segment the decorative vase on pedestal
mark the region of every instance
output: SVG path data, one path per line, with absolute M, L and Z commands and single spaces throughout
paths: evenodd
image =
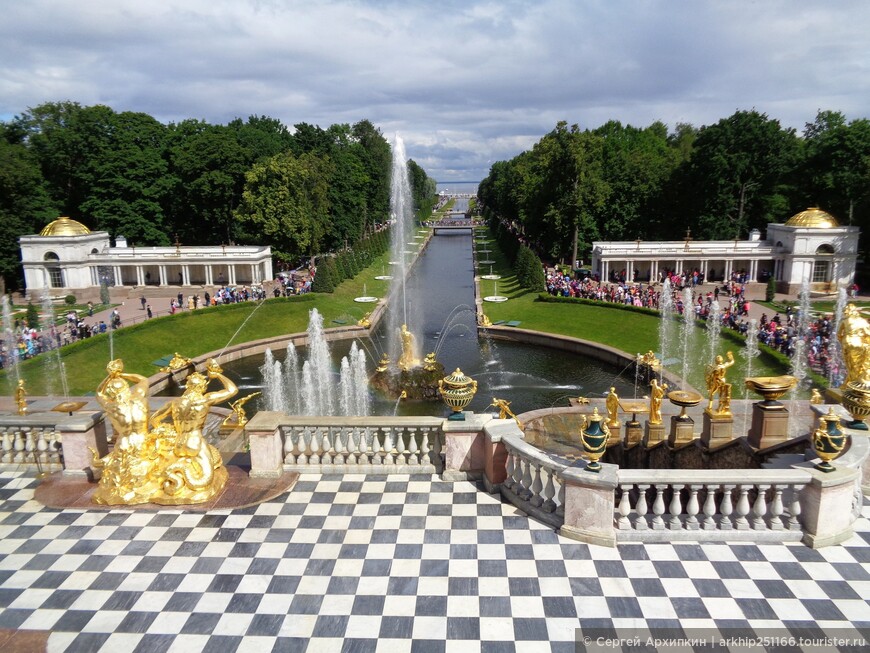
M 445 404 L 454 412 L 447 419 L 458 421 L 465 419 L 463 412 L 473 398 L 477 390 L 477 382 L 464 374 L 459 367 L 454 372 L 440 380 L 438 384 L 439 391 Z
M 597 407 L 595 408 L 592 415 L 586 423 L 581 427 L 580 438 L 585 453 L 589 460 L 585 468 L 586 471 L 598 473 L 601 469 L 600 459 L 606 451 L 607 443 L 610 433 L 603 416 L 599 415 Z
M 822 425 L 813 432 L 812 444 L 815 452 L 822 462 L 815 465 L 816 469 L 825 472 L 833 472 L 835 468 L 830 461 L 836 458 L 842 451 L 846 444 L 848 436 L 839 427 L 840 417 L 834 414 L 832 407 L 827 414 L 821 417 Z

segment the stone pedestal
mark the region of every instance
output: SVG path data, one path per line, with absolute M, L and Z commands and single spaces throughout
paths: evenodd
M 645 430 L 644 444 L 647 448 L 651 448 L 657 446 L 665 441 L 665 426 L 663 423 L 659 424 L 651 424 L 647 422 Z
M 506 471 L 507 451 L 501 437 L 508 435 L 522 437 L 523 433 L 513 419 L 493 419 L 485 425 L 483 442 L 484 452 L 484 484 L 487 491 L 491 493 L 498 492 L 500 486 L 506 478 Z
M 486 463 L 485 439 L 483 431 L 484 424 L 492 420 L 492 415 L 480 415 L 465 411 L 465 419 L 461 421 L 444 420 L 443 427 L 445 442 L 445 468 L 442 474 L 442 478 L 447 481 L 452 481 L 474 479 L 480 479 L 484 474 Z
M 644 435 L 640 422 L 628 420 L 630 421 L 625 422 L 625 428 L 624 445 L 627 450 L 641 443 Z
M 606 445 L 608 448 L 617 444 L 621 443 L 622 439 L 621 434 L 621 425 L 622 424 L 618 423 L 612 426 L 608 421 L 607 426 L 610 432 Z
M 281 413 L 268 411 L 259 411 L 245 426 L 245 430 L 250 446 L 251 469 L 250 476 L 254 478 L 277 478 L 283 474 L 284 453 L 283 448 L 283 440 L 280 430 Z
M 733 416 L 729 415 L 725 416 L 713 415 L 705 411 L 703 415 L 703 425 L 700 439 L 703 446 L 708 449 L 717 448 L 729 442 L 733 437 Z
M 788 436 L 788 423 L 789 415 L 784 406 L 766 407 L 759 403 L 754 403 L 752 414 L 752 424 L 747 437 L 747 443 L 755 449 L 764 449 L 787 440 Z
M 689 417 L 681 418 L 672 415 L 670 432 L 668 438 L 668 445 L 671 447 L 681 446 L 692 442 L 694 438 L 694 421 Z
M 104 414 L 100 412 L 93 414 L 78 414 L 65 418 L 58 422 L 57 427 L 61 437 L 64 465 L 63 476 L 86 476 L 91 477 L 93 473 L 92 465 L 93 457 L 90 449 L 96 450 L 98 457 L 102 458 L 108 454 L 108 447 Z
M 616 542 L 613 513 L 615 502 L 615 489 L 617 485 L 617 466 L 604 463 L 597 474 L 580 469 L 569 467 L 563 471 L 562 480 L 565 491 L 565 506 L 564 523 L 558 532 L 562 535 L 586 543 L 614 547 Z
M 823 473 L 811 468 L 811 463 L 803 464 L 813 475 L 813 480 L 802 489 L 800 498 L 801 510 L 800 518 L 804 532 L 803 542 L 808 546 L 815 548 L 841 543 L 853 535 L 852 501 L 855 489 L 855 484 L 859 471 L 854 469 L 839 468 L 829 473 Z

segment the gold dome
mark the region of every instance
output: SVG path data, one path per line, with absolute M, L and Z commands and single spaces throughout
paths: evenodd
M 48 224 L 40 233 L 40 236 L 77 236 L 90 234 L 91 232 L 86 226 L 79 222 L 68 217 L 63 216 Z
M 836 218 L 827 212 L 815 207 L 812 207 L 793 216 L 784 224 L 791 226 L 809 228 L 835 228 L 840 226 Z

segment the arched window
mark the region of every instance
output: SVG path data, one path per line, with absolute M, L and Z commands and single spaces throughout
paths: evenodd
M 99 253 L 98 249 L 97 248 L 93 248 L 90 253 L 90 254 L 95 255 Z
M 829 244 L 823 244 L 818 247 L 816 251 L 816 255 L 831 255 L 835 253 L 833 246 Z
M 46 263 L 46 270 L 50 286 L 53 288 L 60 288 L 64 287 L 63 272 L 58 264 L 59 260 L 59 257 L 55 252 L 49 251 L 44 254 L 44 260 Z

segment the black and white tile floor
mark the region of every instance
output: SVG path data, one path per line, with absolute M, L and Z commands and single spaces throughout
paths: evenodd
M 629 544 L 613 549 L 589 546 L 566 539 L 467 482 L 450 484 L 428 476 L 302 476 L 293 491 L 253 508 L 202 514 L 173 509 L 158 512 L 53 510 L 33 501 L 34 478 L 16 473 L 0 473 L 0 628 L 50 631 L 49 651 L 135 651 L 389 651 L 574 651 L 576 627 L 731 627 L 751 632 L 776 627 L 870 627 L 870 526 L 865 515 L 857 524 L 856 535 L 843 545 L 815 551 L 802 545 L 710 544 Z

